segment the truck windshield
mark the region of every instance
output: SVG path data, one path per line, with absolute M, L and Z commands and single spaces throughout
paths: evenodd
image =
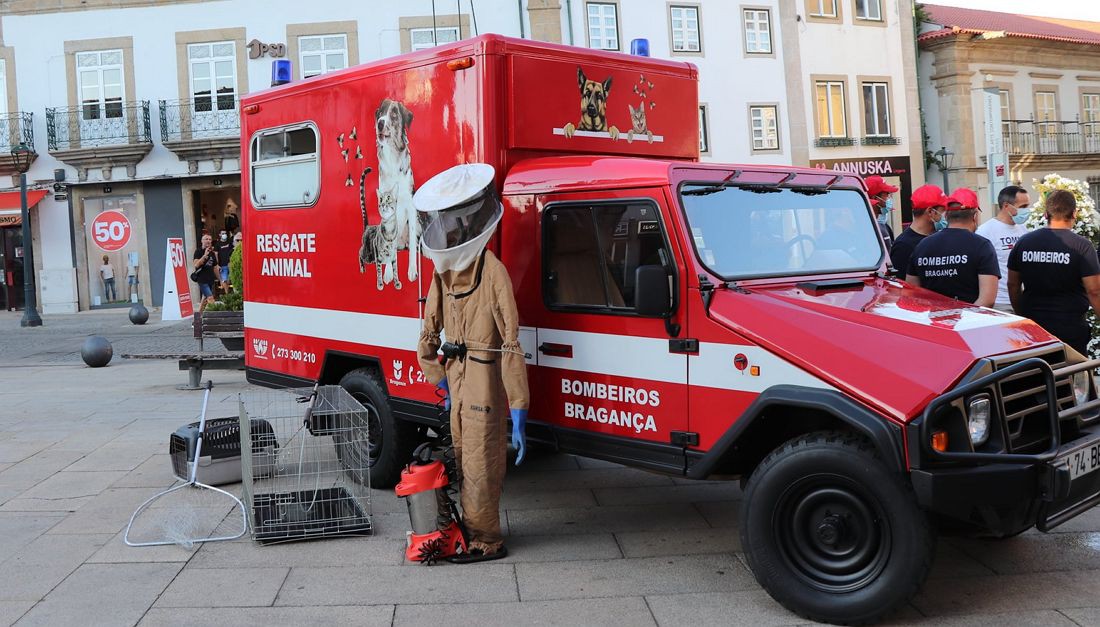
M 772 187 L 715 186 L 710 184 L 685 184 L 681 189 L 680 196 L 698 256 L 708 269 L 727 280 L 739 278 L 815 274 L 834 272 L 873 270 L 879 266 L 883 256 L 881 237 L 861 194 L 853 190 L 806 190 Z

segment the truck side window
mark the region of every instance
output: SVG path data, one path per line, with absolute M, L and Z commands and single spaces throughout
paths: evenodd
M 299 124 L 292 126 L 262 130 L 252 137 L 250 152 L 251 199 L 254 206 L 259 209 L 311 206 L 316 200 L 320 190 L 320 173 L 318 147 L 318 132 L 314 124 Z
M 547 209 L 543 217 L 544 256 L 543 271 L 544 301 L 551 307 L 582 307 L 627 312 L 634 308 L 635 270 L 642 265 L 660 265 L 670 269 L 671 264 L 657 207 L 645 202 L 589 205 L 555 206 Z

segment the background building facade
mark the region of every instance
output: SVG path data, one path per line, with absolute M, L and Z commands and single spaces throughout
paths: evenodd
M 0 9 L 0 102 L 7 112 L 0 127 L 0 153 L 22 140 L 32 143 L 38 155 L 28 176 L 33 189 L 47 192 L 31 211 L 39 301 L 47 314 L 109 305 L 100 272 L 105 254 L 120 289 L 116 300 L 129 300 L 132 292 L 148 304 L 161 305 L 166 237 L 183 237 L 190 255 L 202 233 L 235 226 L 240 206 L 239 98 L 270 85 L 272 61 L 281 57 L 292 61 L 294 80 L 486 32 L 627 52 L 635 38 L 648 39 L 650 56 L 693 62 L 700 69 L 700 146 L 704 160 L 826 166 L 905 179 L 920 155 L 910 0 L 457 0 L 304 4 L 293 0 L 8 0 Z M 0 189 L 0 235 L 8 231 L 5 280 L 17 294 L 15 228 L 3 228 L 12 207 Z M 0 175 L 11 174 L 5 160 L 0 158 Z
M 912 2 L 887 0 L 799 0 L 781 3 L 784 40 L 790 58 L 786 75 L 794 141 L 798 148 L 792 162 L 848 171 L 865 176 L 880 175 L 899 188 L 892 217 L 895 233 L 911 218 L 909 199 L 912 190 L 924 183 Z
M 930 153 L 943 147 L 952 154 L 948 162 L 941 155 L 929 160 L 928 176 L 938 180 L 945 168 L 952 187 L 967 186 L 977 190 L 985 208 L 994 206 L 993 195 L 1004 185 L 1012 182 L 1033 190 L 1033 182 L 1051 172 L 1089 182 L 1093 198 L 1100 199 L 1100 23 L 1026 16 L 926 4 L 919 38 L 921 93 Z M 994 212 L 984 211 L 986 219 Z

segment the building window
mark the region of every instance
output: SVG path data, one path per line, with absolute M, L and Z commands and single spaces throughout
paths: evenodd
M 1053 121 L 1057 119 L 1056 104 L 1056 93 L 1048 91 L 1040 91 L 1036 93 L 1036 112 L 1038 121 Z
M 1100 93 L 1087 93 L 1082 95 L 1082 106 L 1083 120 L 1086 124 L 1090 124 L 1100 122 Z
M 872 137 L 885 137 L 891 135 L 889 107 L 888 84 L 879 82 L 868 82 L 862 84 L 864 107 L 865 135 Z
M 836 0 L 809 0 L 809 13 L 811 17 L 818 17 L 834 19 L 838 17 Z
M 235 46 L 233 42 L 220 42 L 216 43 L 189 44 L 188 50 L 191 90 L 194 111 L 198 113 L 216 111 L 231 110 L 236 107 L 236 69 Z
M 1091 153 L 1100 152 L 1100 93 L 1086 93 L 1082 95 L 1082 128 L 1084 136 L 1085 146 L 1085 151 Z M 1096 183 L 1090 183 L 1090 189 L 1091 187 Z
M 1011 91 L 1004 89 L 999 89 L 1000 109 L 1003 133 L 1010 133 L 1012 123 L 1011 106 Z
M 709 152 L 709 131 L 708 124 L 709 118 L 706 105 L 699 105 L 699 151 L 704 154 Z
M 1052 134 L 1057 131 L 1057 124 L 1052 123 L 1057 120 L 1056 93 L 1051 91 L 1039 91 L 1035 93 L 1036 105 L 1036 118 L 1038 130 L 1041 135 Z
M 818 81 L 815 85 L 816 96 L 818 137 L 840 138 L 847 137 L 845 110 L 844 83 L 840 81 Z
M 440 27 L 435 29 L 429 28 L 415 28 L 410 30 L 411 46 L 411 50 L 415 51 L 430 48 L 440 44 L 457 42 L 459 38 L 459 27 Z
M 619 50 L 619 42 L 617 18 L 617 4 L 610 3 L 588 2 L 586 7 L 588 22 L 589 46 L 596 49 L 609 50 Z
M 701 52 L 699 17 L 699 11 L 698 7 L 670 6 L 670 12 L 672 39 L 672 51 L 677 52 Z
M 0 113 L 8 113 L 7 73 L 6 60 L 0 58 Z M 4 139 L 0 139 L 0 145 L 12 145 L 3 143 Z M 4 129 L 0 128 L 0 133 L 4 133 Z
M 772 48 L 770 25 L 770 12 L 765 9 L 745 9 L 743 12 L 746 52 L 752 54 L 771 54 Z
M 750 115 L 752 138 L 752 147 L 753 151 L 768 150 L 779 150 L 779 144 L 777 118 L 777 106 L 772 105 L 768 106 L 750 106 Z
M 82 123 L 93 123 L 98 120 L 121 118 L 123 114 L 124 88 L 123 81 L 123 54 L 121 50 L 110 50 L 106 51 L 84 52 L 75 54 Z
M 299 124 L 292 126 L 263 130 L 256 134 L 251 142 L 250 153 L 251 193 L 254 206 L 260 209 L 310 206 L 315 203 L 319 193 L 320 181 L 318 150 L 318 131 L 312 124 Z
M 347 35 L 342 33 L 337 35 L 302 36 L 298 37 L 299 61 L 302 77 L 307 78 L 348 67 Z
M 551 308 L 586 308 L 618 313 L 629 312 L 635 308 L 635 272 L 641 266 L 659 265 L 668 269 L 672 257 L 665 246 L 664 232 L 656 206 L 648 202 L 606 204 L 560 205 L 549 207 L 543 214 L 543 284 L 544 302 Z
M 878 21 L 882 21 L 881 0 L 855 0 L 855 14 L 858 19 Z

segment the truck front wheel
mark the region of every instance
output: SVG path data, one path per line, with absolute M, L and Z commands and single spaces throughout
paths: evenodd
M 367 427 L 367 437 L 337 443 L 336 450 L 338 456 L 349 469 L 369 468 L 371 488 L 392 488 L 398 482 L 401 470 L 411 461 L 412 452 L 417 442 L 417 431 L 414 425 L 396 419 L 389 404 L 387 394 L 374 371 L 366 368 L 361 368 L 347 373 L 340 381 L 340 385 L 366 409 Z M 351 470 L 352 478 L 364 485 L 367 478 L 358 475 L 362 470 Z
M 849 624 L 876 622 L 912 597 L 926 578 L 934 556 L 935 538 L 926 514 L 920 509 L 910 486 L 896 470 L 886 467 L 868 441 L 844 432 L 817 432 L 790 440 L 771 453 L 754 471 L 747 484 L 741 516 L 741 541 L 748 563 L 760 584 L 780 604 L 801 616 L 818 621 Z

